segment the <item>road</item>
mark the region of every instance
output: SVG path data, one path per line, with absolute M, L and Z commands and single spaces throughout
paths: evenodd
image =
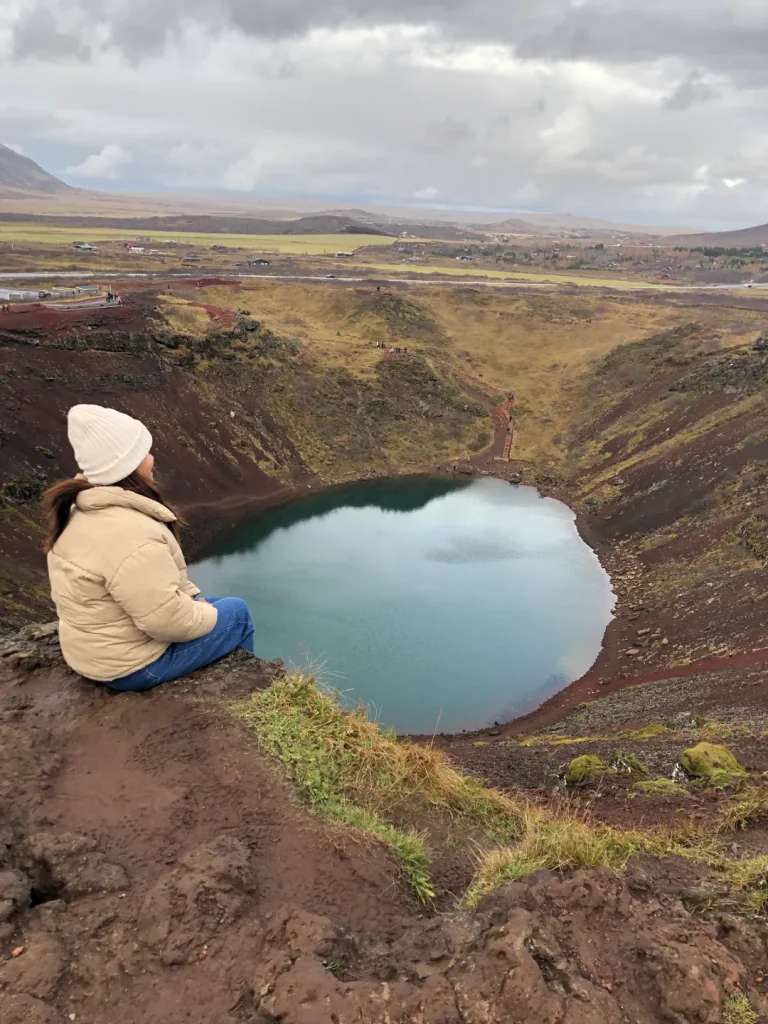
M 415 277 L 399 276 L 381 276 L 374 273 L 364 276 L 287 273 L 256 274 L 197 268 L 193 273 L 181 271 L 102 271 L 54 271 L 0 272 L 0 280 L 19 281 L 62 279 L 149 279 L 195 280 L 210 277 L 238 280 L 287 280 L 360 284 L 373 283 L 441 286 L 472 286 L 502 289 L 554 289 L 565 286 L 574 287 L 597 287 L 610 290 L 610 286 L 602 283 L 592 285 L 588 278 L 584 278 L 582 283 L 576 283 L 572 280 L 560 282 L 538 282 L 522 280 L 495 280 L 478 277 L 432 277 L 423 273 Z M 753 287 L 749 284 L 693 284 L 657 283 L 653 290 L 673 293 L 747 291 Z M 624 291 L 631 291 L 625 279 L 616 284 Z M 648 290 L 648 282 L 637 281 L 638 290 Z M 760 286 L 756 286 L 758 293 L 762 290 Z

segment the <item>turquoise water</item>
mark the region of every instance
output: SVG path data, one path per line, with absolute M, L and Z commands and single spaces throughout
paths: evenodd
M 249 602 L 256 626 L 256 653 L 263 657 L 314 670 L 351 705 L 364 701 L 373 717 L 402 733 L 472 730 L 526 712 L 586 671 L 597 656 L 614 601 L 609 578 L 576 530 L 573 512 L 557 500 L 541 497 L 535 489 L 486 478 L 469 481 L 423 478 L 368 482 L 326 491 L 259 515 L 222 539 L 192 570 L 193 579 L 209 594 L 241 596 Z

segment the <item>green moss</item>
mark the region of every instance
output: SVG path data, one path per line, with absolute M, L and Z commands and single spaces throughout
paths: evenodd
M 640 781 L 634 784 L 634 789 L 650 795 L 673 796 L 688 796 L 687 791 L 679 784 L 668 778 L 662 777 Z
M 659 723 L 657 724 L 649 724 L 639 729 L 630 731 L 625 734 L 628 738 L 639 740 L 651 739 L 668 733 L 671 731 L 668 726 Z
M 585 785 L 607 772 L 609 768 L 602 759 L 596 755 L 590 754 L 585 754 L 572 759 L 567 768 L 564 777 L 567 786 L 578 786 Z
M 519 745 L 524 747 L 545 746 L 559 746 L 578 745 L 589 742 L 604 739 L 598 735 L 593 737 L 587 736 L 553 735 L 535 735 L 522 738 L 518 742 Z
M 746 771 L 727 747 L 703 741 L 683 751 L 680 760 L 682 766 L 689 776 L 701 780 L 707 784 L 719 788 L 739 782 L 746 776 Z

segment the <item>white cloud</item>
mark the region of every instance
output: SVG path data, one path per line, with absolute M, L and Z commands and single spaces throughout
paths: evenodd
M 82 178 L 108 180 L 116 180 L 120 178 L 123 168 L 131 159 L 131 154 L 120 145 L 111 143 L 103 146 L 99 152 L 89 155 L 81 163 L 67 168 L 65 173 Z
M 721 182 L 729 189 L 733 189 L 745 184 L 747 179 L 740 177 L 736 178 L 732 178 L 724 177 Z
M 433 184 L 425 187 L 417 189 L 412 193 L 412 198 L 418 200 L 431 201 L 436 199 L 439 195 L 439 191 Z

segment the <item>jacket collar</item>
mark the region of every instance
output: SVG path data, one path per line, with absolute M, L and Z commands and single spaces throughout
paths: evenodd
M 123 507 L 133 509 L 164 523 L 174 522 L 177 518 L 166 506 L 154 500 L 117 486 L 107 486 L 101 485 L 90 488 L 79 493 L 76 499 L 76 506 L 81 512 L 94 511 L 112 507 Z

